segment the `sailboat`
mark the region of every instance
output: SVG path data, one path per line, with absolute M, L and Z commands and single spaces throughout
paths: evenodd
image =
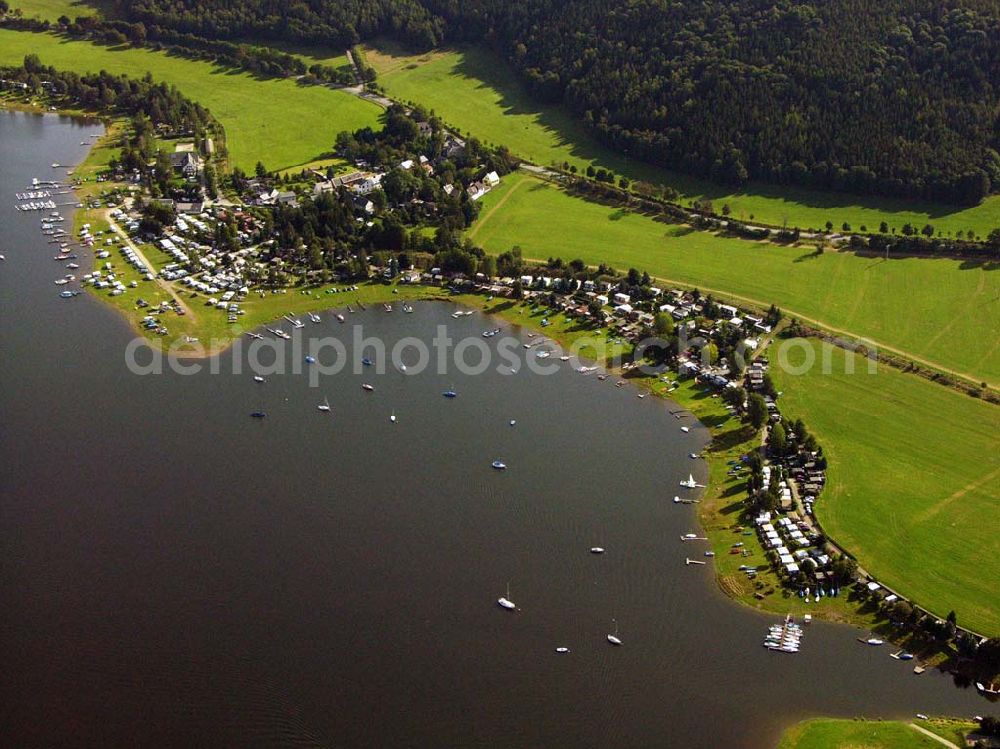
M 394 410 L 393 410 L 390 417 L 390 421 L 394 423 L 397 421 L 396 414 L 395 416 Z
M 308 315 L 312 323 L 320 323 L 321 319 L 319 315 L 315 314 L 316 313 L 309 312 Z
M 606 636 L 609 643 L 615 646 L 620 646 L 624 643 L 622 641 L 618 635 L 618 625 L 616 620 L 613 620 L 615 624 L 614 633 Z
M 324 402 L 316 407 L 320 412 L 330 412 L 330 405 L 328 401 L 327 397 L 324 397 Z
M 696 488 L 697 485 L 693 477 L 693 474 L 689 474 L 688 480 L 683 480 L 679 482 L 680 486 L 687 488 Z
M 512 610 L 516 609 L 516 605 L 510 600 L 510 587 L 508 582 L 506 596 L 499 598 L 497 602 L 499 606 L 503 608 L 508 610 Z

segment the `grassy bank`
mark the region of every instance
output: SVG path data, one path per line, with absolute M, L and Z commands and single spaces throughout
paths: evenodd
M 833 251 L 818 254 L 810 247 L 783 246 L 716 236 L 570 196 L 558 188 L 522 173 L 506 176 L 501 185 L 483 198 L 480 217 L 468 233 L 471 239 L 495 254 L 520 245 L 526 258 L 580 258 L 592 266 L 604 262 L 618 269 L 641 268 L 658 278 L 740 297 L 763 309 L 773 303 L 794 315 L 889 346 L 940 368 L 955 370 L 978 382 L 1000 383 L 1000 347 L 982 339 L 982 331 L 1000 329 L 1000 278 L 984 264 L 970 261 L 914 258 L 886 260 Z
M 728 203 L 734 217 L 780 225 L 821 228 L 830 220 L 838 229 L 846 220 L 857 231 L 862 224 L 875 231 L 883 220 L 898 230 L 907 222 L 919 227 L 929 223 L 946 235 L 971 229 L 982 236 L 1000 225 L 1000 196 L 991 197 L 981 205 L 969 208 L 759 185 L 737 192 L 673 172 L 637 162 L 600 145 L 576 118 L 561 107 L 541 105 L 530 98 L 507 65 L 492 53 L 481 49 L 444 50 L 412 56 L 389 44 L 365 47 L 366 61 L 379 72 L 378 82 L 391 97 L 432 108 L 448 122 L 488 142 L 507 145 L 513 152 L 540 165 L 571 163 L 582 171 L 591 165 L 639 180 L 672 186 L 682 194 L 684 200 L 711 199 L 719 209 Z
M 917 720 L 912 723 L 893 721 L 828 719 L 823 718 L 804 721 L 785 730 L 777 749 L 843 749 L 850 747 L 869 749 L 939 749 L 942 744 L 913 727 L 919 726 L 959 746 L 963 746 L 961 734 L 974 728 L 973 723 L 948 719 Z
M 81 73 L 105 70 L 138 78 L 149 72 L 155 80 L 174 85 L 187 96 L 207 107 L 225 128 L 231 164 L 251 171 L 259 159 L 270 169 L 278 169 L 306 163 L 331 150 L 338 132 L 376 125 L 381 108 L 347 93 L 318 86 L 302 86 L 289 79 L 263 79 L 208 63 L 144 49 L 102 46 L 83 41 L 68 41 L 57 36 L 0 29 L 0 65 L 19 65 L 27 54 L 36 53 L 44 64 Z
M 1000 537 L 995 533 L 1000 514 L 1000 409 L 891 368 L 878 367 L 875 375 L 868 374 L 867 362 L 838 349 L 833 352 L 828 374 L 818 365 L 797 376 L 776 365 L 771 368 L 777 387 L 784 392 L 780 405 L 786 417 L 801 417 L 824 448 L 830 463 L 827 486 L 815 508 L 826 533 L 856 556 L 863 567 L 879 579 L 942 617 L 954 609 L 959 623 L 990 635 L 1000 634 L 1000 591 L 993 582 L 1000 577 Z M 807 341 L 787 358 L 796 367 L 810 351 L 818 362 L 822 361 L 818 342 Z M 856 374 L 846 373 L 852 365 Z

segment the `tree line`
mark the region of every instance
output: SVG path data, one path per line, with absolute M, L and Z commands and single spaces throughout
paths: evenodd
M 451 40 L 490 44 L 513 66 L 537 99 L 565 104 L 606 144 L 630 156 L 738 187 L 751 179 L 816 188 L 973 204 L 1000 187 L 997 84 L 1000 79 L 1000 20 L 993 0 L 832 0 L 809 3 L 790 0 L 710 0 L 703 2 L 600 0 L 389 0 L 337 2 L 312 0 L 291 4 L 260 0 L 233 3 L 222 0 L 118 0 L 119 11 L 130 19 L 214 38 L 280 39 L 345 46 L 383 34 L 422 50 Z

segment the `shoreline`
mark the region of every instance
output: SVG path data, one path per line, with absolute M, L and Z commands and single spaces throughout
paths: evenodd
M 91 286 L 85 287 L 94 297 L 118 310 L 133 333 L 161 351 L 175 348 L 174 355 L 183 360 L 195 361 L 223 355 L 247 332 L 281 319 L 284 314 L 333 311 L 344 298 L 342 306 L 364 297 L 363 302 L 376 304 L 396 300 L 451 301 L 504 320 L 550 338 L 567 349 L 573 341 L 555 329 L 543 327 L 532 319 L 513 314 L 511 310 L 521 311 L 532 306 L 519 300 L 500 298 L 491 306 L 482 293 L 452 295 L 443 287 L 370 281 L 360 284 L 359 292 L 342 292 L 328 299 L 323 295 L 332 285 L 300 289 L 292 288 L 251 300 L 247 324 L 225 329 L 227 335 L 207 338 L 212 344 L 206 347 L 198 334 L 210 328 L 197 324 L 200 313 L 216 314 L 214 310 L 194 310 L 190 315 L 171 319 L 171 327 L 181 320 L 187 322 L 187 334 L 172 335 L 169 347 L 167 338 L 145 335 L 139 326 L 135 307 L 127 308 L 103 296 Z M 751 599 L 752 592 L 743 588 L 739 577 L 726 569 L 734 532 L 732 524 L 727 524 L 724 512 L 729 506 L 718 506 L 730 482 L 724 479 L 726 460 L 756 447 L 757 435 L 746 435 L 745 439 L 726 445 L 716 443 L 731 434 L 722 429 L 728 417 L 719 422 L 719 410 L 711 408 L 713 397 L 691 383 L 666 393 L 657 378 L 631 376 L 614 367 L 608 367 L 608 372 L 624 379 L 638 388 L 667 399 L 689 413 L 708 431 L 711 439 L 702 452 L 707 472 L 706 485 L 700 495 L 696 516 L 715 553 L 712 564 L 716 585 L 728 599 L 763 613 L 781 615 L 793 609 L 798 616 L 808 612 L 817 618 L 862 628 L 874 628 L 881 620 L 873 614 L 862 612 L 863 604 L 845 602 L 835 606 L 826 601 L 803 610 L 801 603 L 772 580 L 766 595 L 779 594 L 768 600 L 758 596 Z M 73 208 L 74 239 L 86 218 L 107 229 L 106 207 L 90 208 Z M 71 168 L 75 171 L 90 160 L 96 147 L 105 145 L 108 139 L 115 136 L 114 121 L 90 118 L 105 123 L 105 132 L 89 146 L 86 156 Z M 94 193 L 86 188 L 108 189 L 118 183 L 83 182 L 72 186 L 74 196 L 83 205 Z M 67 110 L 47 111 L 35 108 L 35 113 L 86 117 Z M 163 290 L 178 296 L 183 291 L 169 287 Z M 768 562 L 768 571 L 761 576 L 767 578 L 774 574 Z M 606 329 L 593 328 L 588 331 L 596 335 Z M 92 259 L 92 269 L 98 266 L 96 254 Z M 253 304 L 261 302 L 260 309 L 253 310 Z M 189 336 L 199 340 L 186 341 Z

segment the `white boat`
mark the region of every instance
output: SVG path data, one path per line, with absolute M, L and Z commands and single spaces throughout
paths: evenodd
M 504 462 L 498 459 L 492 462 L 492 467 L 497 470 L 504 470 L 508 467 Z
M 317 405 L 317 409 L 322 412 L 330 412 L 330 406 L 327 397 L 324 397 L 324 403 Z
M 596 546 L 590 548 L 590 553 L 595 554 L 603 554 L 606 550 L 602 547 Z
M 557 647 L 555 650 L 556 653 L 563 654 L 568 654 L 571 650 L 567 647 Z
M 390 419 L 391 422 L 395 423 L 397 420 L 397 418 L 394 412 L 394 410 L 391 414 Z
M 261 383 L 265 382 L 265 378 L 263 376 L 255 375 L 253 378 L 255 382 L 260 383 Z
M 551 356 L 551 352 L 542 350 L 537 352 L 536 355 L 537 358 L 542 359 L 548 358 Z
M 342 314 L 338 314 L 337 313 L 336 318 L 340 323 L 344 323 L 345 319 L 343 315 Z
M 690 431 L 689 427 L 683 426 L 681 428 L 682 433 L 689 433 Z
M 606 635 L 606 638 L 609 643 L 615 646 L 620 646 L 624 643 L 621 640 L 618 635 L 618 625 L 615 619 L 615 624 L 614 633 Z
M 693 478 L 693 474 L 689 474 L 688 479 L 679 481 L 680 486 L 687 488 L 697 488 L 698 485 Z
M 511 426 L 515 426 L 517 422 L 513 419 L 512 418 L 509 422 L 510 427 Z
M 317 315 L 313 313 L 309 312 L 308 315 L 311 322 L 315 323 L 319 323 L 321 322 L 321 318 Z
M 57 285 L 64 285 L 68 283 L 69 283 L 68 279 L 58 279 L 53 282 Z
M 366 391 L 371 392 L 375 389 L 373 385 L 367 383 L 363 383 L 361 387 L 362 387 L 362 389 Z
M 516 605 L 510 600 L 510 588 L 508 582 L 506 596 L 499 598 L 497 602 L 499 606 L 503 608 L 508 610 L 512 610 L 516 609 Z

